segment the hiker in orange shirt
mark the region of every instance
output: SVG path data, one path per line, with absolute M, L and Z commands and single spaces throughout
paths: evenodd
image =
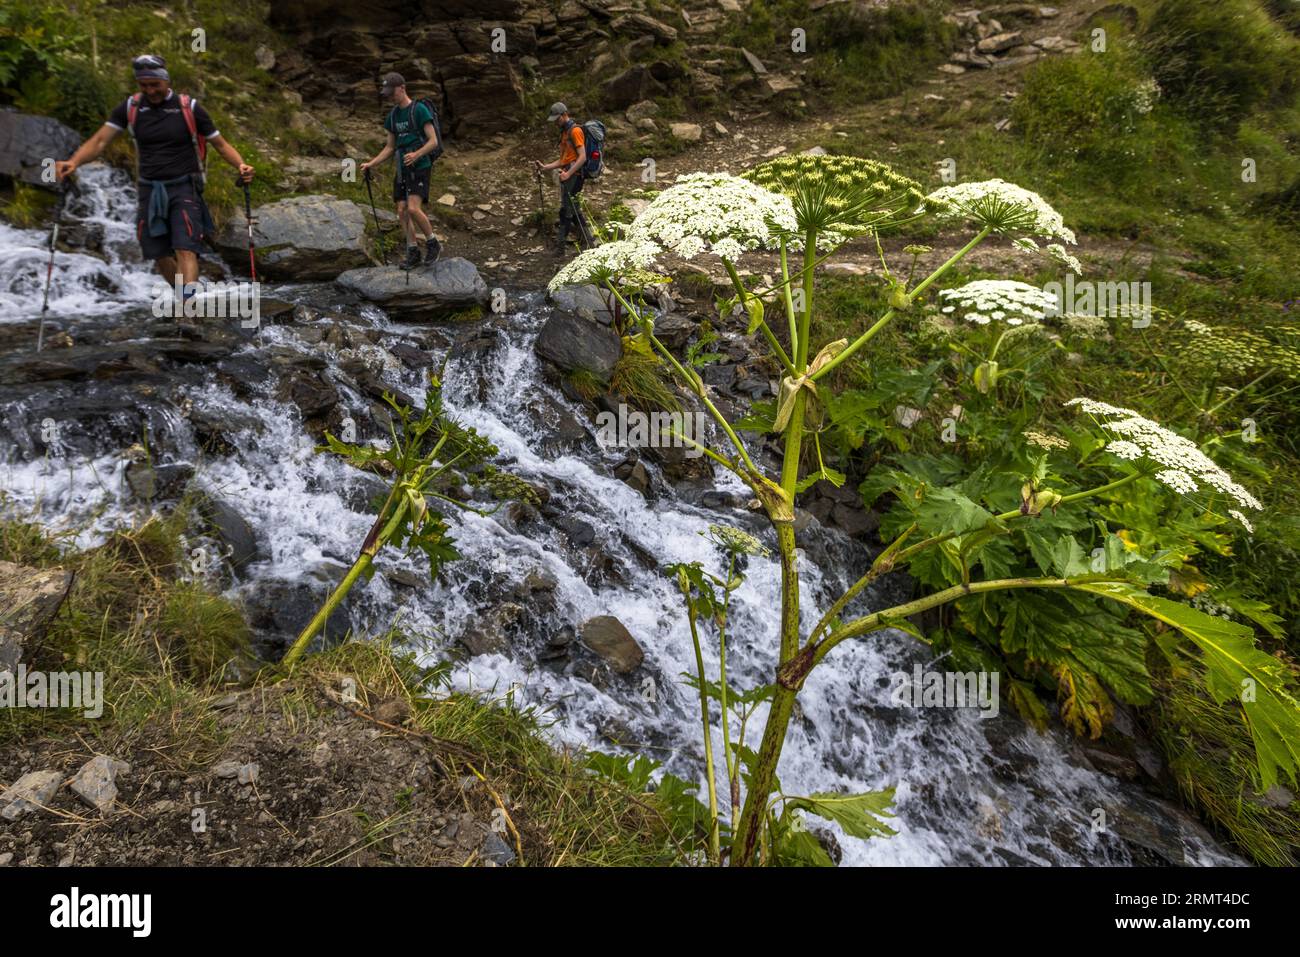
M 580 244 L 585 249 L 594 245 L 589 226 L 576 199 L 583 187 L 585 179 L 583 168 L 587 160 L 587 151 L 583 127 L 573 120 L 565 103 L 556 102 L 551 107 L 547 122 L 557 122 L 561 131 L 561 155 L 558 161 L 546 164 L 535 161 L 538 171 L 560 170 L 561 196 L 558 231 L 555 248 L 556 255 L 564 255 L 570 230 L 576 227 Z

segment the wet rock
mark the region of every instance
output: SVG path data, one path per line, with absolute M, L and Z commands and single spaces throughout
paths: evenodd
M 615 468 L 614 473 L 615 477 L 622 481 L 644 496 L 649 490 L 651 482 L 650 475 L 644 464 L 639 461 L 628 461 Z
M 481 306 L 488 301 L 488 288 L 474 264 L 464 258 L 452 257 L 406 271 L 394 266 L 353 269 L 338 275 L 336 282 L 343 288 L 379 305 L 405 321 L 441 321 Z
M 256 207 L 254 233 L 259 272 L 268 278 L 299 281 L 332 279 L 341 272 L 368 264 L 371 260 L 365 246 L 365 218 L 363 210 L 352 202 L 322 195 L 294 197 Z M 237 208 L 217 235 L 214 243 L 218 251 L 233 269 L 245 268 L 247 263 L 247 225 L 242 208 Z
M 250 523 L 242 517 L 232 505 L 214 493 L 203 492 L 197 502 L 197 511 L 199 515 L 226 547 L 228 558 L 233 569 L 242 574 L 250 565 L 267 557 L 262 547 L 260 539 Z
M 617 334 L 610 327 L 602 326 L 568 312 L 555 312 L 548 319 L 535 341 L 534 348 L 539 357 L 566 374 L 581 369 L 591 372 L 604 382 L 608 382 L 622 351 L 622 344 Z
M 644 657 L 643 649 L 619 619 L 613 616 L 596 616 L 582 624 L 581 635 L 583 643 L 600 657 L 618 674 L 629 674 L 642 664 Z
M 525 610 L 521 605 L 511 602 L 505 602 L 493 608 L 485 614 L 476 615 L 462 634 L 459 640 L 469 651 L 472 656 L 507 653 L 511 646 L 511 636 L 524 616 Z
M 115 782 L 119 774 L 128 774 L 132 768 L 129 763 L 104 755 L 97 755 L 84 764 L 71 783 L 71 789 L 86 803 L 102 813 L 110 812 L 119 792 Z
M 42 639 L 49 624 L 66 598 L 74 576 L 69 571 L 37 569 L 0 560 L 0 608 L 5 609 L 0 621 L 0 671 L 14 671 L 20 662 L 34 660 L 38 642 Z
M 49 187 L 42 178 L 46 158 L 70 156 L 80 144 L 81 138 L 75 131 L 52 118 L 25 114 L 9 109 L 0 110 L 0 175 L 12 177 L 30 185 Z
M 127 483 L 135 497 L 144 502 L 150 502 L 156 499 L 171 500 L 179 498 L 189 480 L 194 475 L 194 467 L 186 463 L 175 463 L 154 465 L 144 462 L 133 462 L 126 467 L 125 476 Z
M 299 408 L 304 419 L 311 419 L 327 413 L 339 403 L 339 397 L 333 385 L 323 373 L 304 370 L 294 370 L 281 384 L 277 392 L 277 397 L 284 401 L 290 401 Z
M 51 769 L 26 773 L 12 785 L 0 793 L 0 817 L 12 822 L 32 811 L 48 806 L 61 784 L 63 775 Z
M 261 631 L 270 633 L 274 639 L 269 643 L 273 649 L 292 641 L 311 620 L 324 603 L 344 569 L 331 565 L 317 568 L 294 580 L 278 579 L 258 579 L 245 589 L 243 599 L 250 625 Z M 343 639 L 351 628 L 350 596 L 342 601 L 330 615 L 316 640 L 316 647 L 331 647 Z

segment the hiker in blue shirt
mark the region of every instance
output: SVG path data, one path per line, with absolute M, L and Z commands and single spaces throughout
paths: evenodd
M 436 261 L 440 253 L 440 247 L 423 206 L 428 203 L 432 162 L 442 151 L 436 113 L 430 100 L 413 100 L 408 94 L 404 78 L 399 73 L 391 72 L 384 76 L 381 94 L 394 105 L 383 123 L 387 133 L 387 143 L 377 156 L 360 165 L 363 172 L 397 154 L 393 196 L 399 218 L 407 238 L 408 246 L 404 269 Z

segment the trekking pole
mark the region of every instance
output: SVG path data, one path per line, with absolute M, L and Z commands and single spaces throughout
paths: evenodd
M 545 211 L 546 209 L 542 171 L 539 167 L 535 167 L 535 178 L 539 193 L 539 227 L 544 227 L 546 215 Z
M 380 249 L 383 263 L 387 267 L 386 244 L 384 237 L 384 231 L 378 219 L 377 210 L 373 196 L 371 171 L 368 166 L 364 171 L 364 179 L 377 233 L 377 243 Z
M 242 176 L 237 174 L 236 179 L 236 185 L 242 186 L 246 216 L 251 278 L 253 282 L 257 282 L 255 263 L 255 244 L 253 230 L 256 221 L 251 213 L 251 200 L 249 184 L 243 180 Z
M 401 173 L 400 172 L 407 219 L 407 240 L 410 241 L 410 232 L 413 228 L 410 218 L 409 193 L 409 187 L 407 179 L 407 168 L 404 162 L 404 155 L 399 151 L 397 155 L 397 160 Z M 410 267 L 405 267 L 406 281 L 406 286 L 409 287 L 410 281 Z
M 43 349 L 43 335 L 49 303 L 49 295 L 52 282 L 52 273 L 55 253 L 61 222 L 69 190 L 79 195 L 79 188 L 69 174 L 64 181 L 60 189 L 55 209 L 55 216 L 49 246 L 49 256 L 47 264 L 47 272 L 38 334 L 37 353 Z

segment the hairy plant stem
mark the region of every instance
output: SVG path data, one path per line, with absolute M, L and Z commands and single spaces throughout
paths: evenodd
M 704 663 L 698 629 L 696 608 L 687 588 L 688 620 L 693 644 L 699 682 L 699 692 L 710 821 L 709 845 L 711 862 L 715 864 L 719 861 L 721 852 L 720 846 L 719 815 L 711 732 L 711 726 Z
M 769 796 L 798 690 L 777 683 L 758 754 L 733 839 L 731 862 L 737 867 L 752 864 L 766 817 Z M 784 670 L 799 652 L 799 584 L 793 518 L 779 521 L 769 513 L 776 531 L 782 572 L 782 605 L 778 675 Z M 805 236 L 803 276 L 804 309 L 800 313 L 797 343 L 792 343 L 797 374 L 803 375 L 807 367 L 813 298 L 813 273 L 816 261 L 816 231 L 810 229 Z M 785 430 L 781 486 L 792 506 L 797 485 L 802 441 L 806 389 L 796 392 L 792 414 Z
M 292 665 L 303 655 L 313 639 L 348 593 L 357 580 L 370 566 L 378 553 L 392 536 L 401 523 L 410 504 L 408 498 L 399 496 L 391 515 L 383 526 L 385 511 L 381 511 L 357 558 L 337 587 L 304 628 L 282 660 L 284 665 Z M 385 506 L 387 508 L 396 496 L 397 488 L 396 483 Z
M 671 352 L 651 333 L 648 337 L 652 345 L 670 364 L 676 370 L 683 381 L 691 384 L 696 394 L 714 419 L 729 437 L 745 465 L 751 472 L 758 472 L 744 446 L 728 420 L 719 411 L 706 394 L 698 374 L 686 370 Z M 612 283 L 606 280 L 606 285 L 633 317 L 641 315 L 626 300 Z
M 788 374 L 794 374 L 794 366 L 767 323 L 764 317 L 758 325 L 780 363 Z M 738 294 L 739 300 L 748 314 L 748 309 L 745 305 L 747 299 L 757 298 L 745 288 L 733 263 L 723 258 L 724 266 Z M 792 339 L 792 349 L 794 344 Z

